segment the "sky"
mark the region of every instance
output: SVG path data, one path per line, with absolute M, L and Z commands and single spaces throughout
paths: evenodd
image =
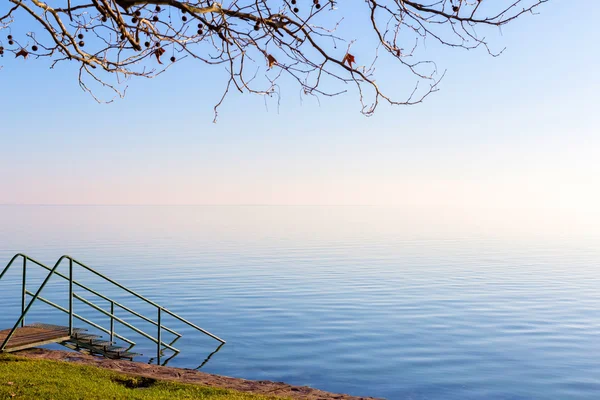
M 76 204 L 117 205 L 128 204 L 377 205 L 495 209 L 512 208 L 559 211 L 582 217 L 596 213 L 600 202 L 600 132 L 598 55 L 600 29 L 593 16 L 600 14 L 600 2 L 587 2 L 585 11 L 568 1 L 553 0 L 541 8 L 539 15 L 524 17 L 505 27 L 494 41 L 508 50 L 497 59 L 484 52 L 431 48 L 439 68 L 447 70 L 439 91 L 419 105 L 408 107 L 381 106 L 373 117 L 362 117 L 356 96 L 351 93 L 335 98 L 301 99 L 297 86 L 283 87 L 280 107 L 257 96 L 232 94 L 221 108 L 217 124 L 212 123 L 212 106 L 218 101 L 225 83 L 214 68 L 183 61 L 156 79 L 131 81 L 126 97 L 107 105 L 98 104 L 78 87 L 74 70 L 64 64 L 52 70 L 34 60 L 0 59 L 0 204 Z M 394 89 L 394 65 L 380 66 Z

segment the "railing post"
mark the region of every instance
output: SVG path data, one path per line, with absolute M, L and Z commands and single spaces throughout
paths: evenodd
M 69 260 L 69 335 L 72 336 L 73 334 L 73 261 L 70 257 Z
M 158 307 L 158 311 L 157 324 L 158 328 L 157 341 L 157 364 L 160 365 L 160 360 L 162 343 L 161 334 L 161 311 L 162 311 L 160 307 Z
M 26 256 L 23 256 L 23 260 L 22 281 L 22 299 L 21 304 L 22 302 L 21 313 L 23 314 L 25 310 L 25 304 L 27 299 L 26 288 L 26 263 L 27 259 Z M 25 323 L 25 322 L 24 318 L 21 322 L 21 327 L 23 327 Z
M 110 304 L 110 312 L 111 316 L 110 323 L 110 341 L 113 342 L 114 342 L 114 301 L 111 301 Z

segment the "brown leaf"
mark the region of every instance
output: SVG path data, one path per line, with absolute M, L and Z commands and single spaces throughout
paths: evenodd
M 160 58 L 165 52 L 166 51 L 162 48 L 159 48 L 154 51 L 154 53 L 155 55 L 159 64 L 163 64 L 160 59 Z
M 347 52 L 342 61 L 343 63 L 347 62 L 350 67 L 352 68 L 352 63 L 356 62 L 355 61 L 355 57 L 352 54 L 348 53 Z
M 267 57 L 268 62 L 268 66 L 270 69 L 273 65 L 277 64 L 277 62 L 276 60 L 272 55 L 268 54 Z
M 15 58 L 20 57 L 18 56 L 23 56 L 24 59 L 26 59 L 29 53 L 24 49 L 22 48 L 15 54 Z

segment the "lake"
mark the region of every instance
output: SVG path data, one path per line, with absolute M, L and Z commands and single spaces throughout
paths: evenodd
M 505 212 L 381 207 L 163 206 L 0 206 L 0 267 L 4 267 L 15 253 L 22 252 L 50 266 L 63 254 L 70 255 L 228 341 L 213 355 L 219 343 L 170 318 L 162 322 L 185 335 L 175 344 L 182 352 L 167 365 L 250 379 L 279 381 L 331 391 L 396 399 L 600 399 L 600 239 L 596 224 L 567 218 L 559 220 L 525 211 Z M 1 329 L 13 325 L 19 310 L 19 268 L 14 268 L 0 283 Z M 75 278 L 155 319 L 155 310 L 142 302 L 134 301 L 121 292 L 77 268 Z M 66 315 L 37 302 L 26 321 L 66 324 Z M 67 282 L 55 277 L 42 295 L 64 305 Z M 143 353 L 139 360 L 147 363 L 155 354 L 155 345 L 132 334 L 138 344 L 134 350 Z M 106 321 L 100 313 L 77 301 L 75 311 L 98 321 Z M 34 292 L 45 274 L 32 266 L 27 287 Z M 105 308 L 106 302 L 78 292 Z M 117 326 L 117 333 L 130 336 L 126 327 Z M 122 316 L 138 326 L 138 320 Z

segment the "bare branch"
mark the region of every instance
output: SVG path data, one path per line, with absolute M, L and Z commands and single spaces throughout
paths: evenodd
M 208 0 L 191 1 L 171 0 L 68 0 L 55 9 L 57 1 L 27 0 L 5 0 L 0 9 L 0 55 L 9 52 L 24 58 L 51 58 L 53 67 L 64 60 L 79 63 L 79 81 L 81 88 L 100 102 L 94 91 L 106 89 L 113 93 L 109 101 L 124 95 L 127 80 L 131 77 L 153 78 L 164 72 L 172 64 L 186 59 L 224 68 L 228 75 L 224 92 L 215 107 L 215 118 L 230 89 L 265 96 L 280 96 L 281 80 L 296 82 L 304 96 L 336 96 L 347 92 L 347 84 L 354 84 L 365 115 L 371 115 L 382 101 L 394 105 L 411 105 L 419 103 L 436 90 L 442 78 L 432 60 L 421 58 L 421 49 L 427 38 L 449 47 L 468 49 L 482 47 L 495 57 L 504 50 L 492 50 L 485 35 L 525 14 L 533 14 L 546 0 L 515 0 L 511 2 L 484 0 L 434 0 L 430 3 L 413 0 L 364 0 L 367 8 L 362 18 L 372 35 L 376 55 L 370 60 L 362 54 L 353 54 L 352 45 L 357 38 L 338 35 L 338 28 L 344 24 L 344 12 L 357 12 L 360 8 L 355 4 L 338 5 L 334 0 L 232 0 L 226 5 Z M 397 62 L 399 78 L 413 77 L 414 84 L 402 100 L 385 92 L 375 78 L 376 67 L 381 58 Z M 26 43 L 13 32 L 25 32 Z M 338 44 L 347 43 L 344 51 Z

